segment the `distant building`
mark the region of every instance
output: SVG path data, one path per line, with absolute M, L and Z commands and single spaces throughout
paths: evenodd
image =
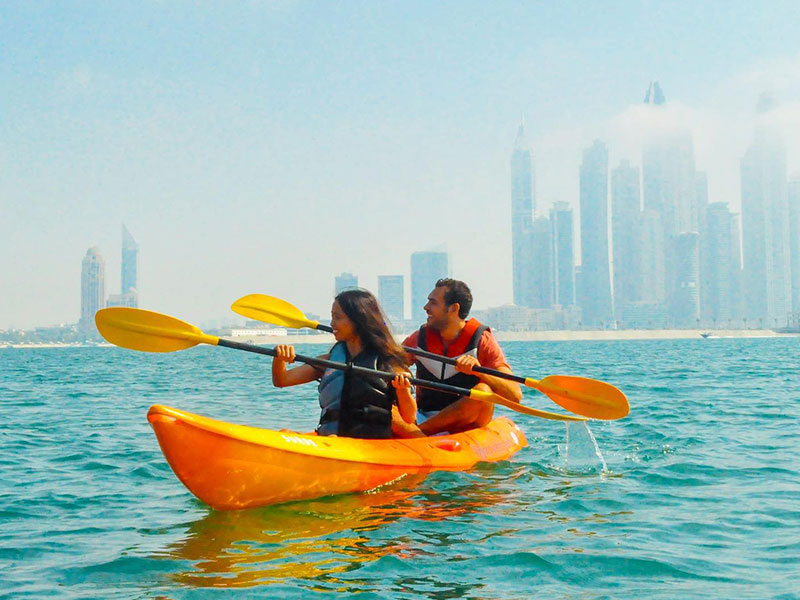
M 617 321 L 621 320 L 620 310 L 625 304 L 640 300 L 641 271 L 639 247 L 641 231 L 640 173 L 638 168 L 632 167 L 628 161 L 623 161 L 611 174 L 611 199 L 613 292 L 614 304 L 617 309 Z
M 384 312 L 393 325 L 397 326 L 401 324 L 404 319 L 404 277 L 401 275 L 382 275 L 378 277 L 378 300 Z
M 659 213 L 652 210 L 645 210 L 640 213 L 639 228 L 635 236 L 637 257 L 636 261 L 639 277 L 636 287 L 635 299 L 622 300 L 615 305 L 617 321 L 625 328 L 654 328 L 652 324 L 658 322 L 658 327 L 667 327 L 667 310 L 665 288 L 666 279 L 664 257 L 664 233 Z
M 641 302 L 652 305 L 665 303 L 666 298 L 665 253 L 664 229 L 661 222 L 661 216 L 659 212 L 654 210 L 645 210 L 641 212 L 640 227 L 640 233 L 638 237 L 638 249 L 641 278 L 637 295 Z
M 421 252 L 414 252 L 411 256 L 411 297 L 412 305 L 411 309 L 412 319 L 421 323 L 427 318 L 423 308 L 427 301 L 427 297 L 434 287 L 437 280 L 449 276 L 449 257 L 446 252 L 434 251 Z
M 575 268 L 574 253 L 574 240 L 573 211 L 566 202 L 555 202 L 550 212 L 550 221 L 552 229 L 552 240 L 554 263 L 554 278 L 555 304 L 564 307 L 575 305 L 575 287 L 574 272 Z
M 705 237 L 703 241 L 703 252 L 706 262 L 706 267 L 701 273 L 703 296 L 701 307 L 701 316 L 704 326 L 722 327 L 727 326 L 732 319 L 740 317 L 736 304 L 739 295 L 738 284 L 740 275 L 739 238 L 737 234 L 738 224 L 735 215 L 731 213 L 727 204 L 720 202 L 707 205 L 705 220 Z
M 620 319 L 626 328 L 637 329 L 663 329 L 669 327 L 669 320 L 666 307 L 663 303 L 643 302 L 629 302 L 622 306 Z
M 131 302 L 122 306 L 127 306 L 138 307 L 138 245 L 124 224 L 122 227 L 122 249 L 121 272 L 121 296 L 127 296 L 125 302 Z
M 82 261 L 81 284 L 81 317 L 79 323 L 79 328 L 82 333 L 89 335 L 97 335 L 94 318 L 96 312 L 105 306 L 105 262 L 98 247 L 91 247 L 87 252 Z
M 535 268 L 531 268 L 531 288 L 527 306 L 534 308 L 552 308 L 555 301 L 553 233 L 550 220 L 546 217 L 537 217 L 533 223 L 530 238 L 531 254 Z
M 742 236 L 741 215 L 734 213 L 732 227 L 732 244 L 733 248 L 732 269 L 732 278 L 731 319 L 742 319 L 745 314 L 744 281 L 744 274 L 741 250 L 742 242 Z
M 699 232 L 686 232 L 678 235 L 675 240 L 676 246 L 675 252 L 676 258 L 676 288 L 672 298 L 671 314 L 674 324 L 680 327 L 692 327 L 699 326 L 700 315 L 699 292 Z
M 666 100 L 662 90 L 658 82 L 655 81 L 650 83 L 644 99 L 644 104 L 657 105 L 662 105 L 666 103 Z
M 335 277 L 335 288 L 334 295 L 338 295 L 342 291 L 358 288 L 358 277 L 346 271 Z
M 581 263 L 581 291 L 582 295 L 579 299 L 584 325 L 591 327 L 605 327 L 613 323 L 613 315 L 609 266 L 608 221 L 608 151 L 606 145 L 598 140 L 584 151 L 580 172 Z
M 791 293 L 792 301 L 793 322 L 800 320 L 800 179 L 795 179 L 789 182 L 788 187 L 789 218 L 791 269 L 792 291 Z
M 571 330 L 578 328 L 581 320 L 580 309 L 574 305 L 568 308 L 535 308 L 521 307 L 512 304 L 489 308 L 484 314 L 477 315 L 485 311 L 475 311 L 475 316 L 497 331 L 538 331 Z
M 134 308 L 138 307 L 138 296 L 135 289 L 131 289 L 128 293 L 109 295 L 106 303 L 108 307 L 115 307 L 119 306 L 124 307 L 132 307 Z
M 743 233 L 744 287 L 747 291 L 745 311 L 745 317 L 762 327 L 783 326 L 792 308 L 792 293 L 789 234 L 790 226 L 788 203 L 786 149 L 781 133 L 761 123 L 757 128 L 752 142 L 741 160 L 741 200 Z
M 709 202 L 708 183 L 708 177 L 706 172 L 698 171 L 697 170 L 695 180 L 695 201 L 698 218 L 698 229 L 702 235 L 704 230 L 704 226 L 706 213 Z
M 234 327 L 230 328 L 225 328 L 218 331 L 218 334 L 228 337 L 243 337 L 256 338 L 262 336 L 284 336 L 288 335 L 288 331 L 286 328 L 276 327 L 254 327 L 250 328 L 246 327 Z
M 519 127 L 512 154 L 511 163 L 512 265 L 514 304 L 521 306 L 531 305 L 531 291 L 534 259 L 531 255 L 531 242 L 530 238 L 534 212 L 534 171 L 531 151 L 525 136 L 524 120 Z
M 642 201 L 644 210 L 657 214 L 662 230 L 660 247 L 652 246 L 647 250 L 664 254 L 653 258 L 662 265 L 656 275 L 664 277 L 663 287 L 660 281 L 653 282 L 659 293 L 663 288 L 664 296 L 657 299 L 655 303 L 665 303 L 670 310 L 680 305 L 682 290 L 678 272 L 679 233 L 700 232 L 700 203 L 698 199 L 698 189 L 702 195 L 703 176 L 698 177 L 695 167 L 692 135 L 687 128 L 676 127 L 670 123 L 662 107 L 666 102 L 663 92 L 657 83 L 652 83 L 644 101 L 652 106 L 650 118 L 657 126 L 645 141 L 642 154 Z M 669 314 L 673 321 L 683 319 L 683 315 Z

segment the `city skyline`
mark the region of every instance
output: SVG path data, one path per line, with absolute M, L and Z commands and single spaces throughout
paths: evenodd
M 142 306 L 199 322 L 226 318 L 231 299 L 256 291 L 286 297 L 309 312 L 327 314 L 333 275 L 349 268 L 371 290 L 382 272 L 410 276 L 409 253 L 447 243 L 452 273 L 471 284 L 477 308 L 499 306 L 513 300 L 509 148 L 522 113 L 535 157 L 535 212 L 546 220 L 555 202 L 567 202 L 578 222 L 580 154 L 597 138 L 608 146 L 610 169 L 627 157 L 632 168 L 641 168 L 641 139 L 657 128 L 641 98 L 648 81 L 659 80 L 668 94 L 662 120 L 682 124 L 692 135 L 695 172 L 706 174 L 708 203 L 725 202 L 733 214 L 741 214 L 740 162 L 752 141 L 758 116 L 752 108 L 765 90 L 779 101 L 768 117 L 786 133 L 786 165 L 790 179 L 800 166 L 800 45 L 794 32 L 799 7 L 779 1 L 758 9 L 734 2 L 724 8 L 680 2 L 660 7 L 657 20 L 646 3 L 605 6 L 523 6 L 510 3 L 396 7 L 352 5 L 337 8 L 301 3 L 273 6 L 150 6 L 140 10 L 87 6 L 81 11 L 11 2 L 0 25 L 9 59 L 0 74 L 7 101 L 0 124 L 0 288 L 0 329 L 73 321 L 80 310 L 80 257 L 93 245 L 115 263 L 118 223 L 128 224 L 141 246 L 138 283 L 148 291 Z M 108 267 L 108 290 L 121 289 L 119 269 Z M 656 215 L 642 214 L 642 226 L 658 236 Z M 576 227 L 575 262 L 580 263 L 580 237 Z M 225 42 L 230 31 L 237 31 L 237 44 Z
M 542 326 L 560 328 L 573 326 L 575 314 L 580 328 L 626 328 L 663 323 L 663 327 L 690 327 L 742 320 L 784 326 L 797 320 L 800 308 L 796 293 L 800 269 L 799 240 L 791 237 L 800 234 L 799 180 L 788 181 L 783 133 L 763 122 L 754 132 L 753 140 L 741 160 L 742 200 L 747 226 L 742 230 L 728 203 L 709 203 L 707 175 L 694 168 L 692 135 L 683 128 L 666 129 L 643 141 L 641 171 L 624 158 L 615 169 L 608 165 L 609 148 L 599 139 L 583 150 L 579 197 L 581 264 L 574 260 L 575 230 L 571 207 L 566 202 L 554 202 L 548 217 L 535 215 L 533 154 L 525 139 L 523 119 L 514 142 L 510 172 L 512 263 L 515 304 L 493 307 L 495 318 L 515 329 Z M 105 262 L 97 247 L 89 248 L 82 262 L 80 331 L 91 331 L 91 320 L 87 315 L 104 306 L 138 306 L 138 244 L 123 223 L 121 250 L 121 292 L 105 296 Z M 412 321 L 423 321 L 425 297 L 437 279 L 452 275 L 447 251 L 418 251 L 410 254 Z M 403 275 L 378 275 L 376 293 L 394 323 L 405 321 L 405 288 Z M 334 277 L 334 294 L 359 287 L 358 276 L 347 271 Z M 668 103 L 658 82 L 650 82 L 644 104 L 661 108 Z M 756 107 L 760 115 L 775 109 L 772 98 L 764 94 Z M 529 314 L 518 309 L 548 309 L 556 312 Z M 658 284 L 648 291 L 646 283 Z
M 741 161 L 741 199 L 743 228 L 727 202 L 709 203 L 708 174 L 695 168 L 693 135 L 681 124 L 662 123 L 668 102 L 659 82 L 651 82 L 643 98 L 651 120 L 661 126 L 643 137 L 641 170 L 623 158 L 617 168 L 609 168 L 609 147 L 599 139 L 584 149 L 580 167 L 579 228 L 582 261 L 578 267 L 571 258 L 555 268 L 559 236 L 550 225 L 563 203 L 555 203 L 549 220 L 535 214 L 531 191 L 535 168 L 530 147 L 523 143 L 524 122 L 517 133 L 511 160 L 511 207 L 515 304 L 528 310 L 509 307 L 502 319 L 517 329 L 532 327 L 531 310 L 550 309 L 553 324 L 571 304 L 559 301 L 558 277 L 574 269 L 577 292 L 575 298 L 582 328 L 664 328 L 711 327 L 751 323 L 774 328 L 785 327 L 800 322 L 800 213 L 799 180 L 788 180 L 785 134 L 767 119 L 777 106 L 770 94 L 762 94 L 754 111 L 761 117 Z

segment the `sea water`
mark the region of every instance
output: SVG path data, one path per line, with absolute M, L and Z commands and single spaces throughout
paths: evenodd
M 0 596 L 11 598 L 328 598 L 333 593 L 361 598 L 582 598 L 800 598 L 800 338 L 507 343 L 504 347 L 514 371 L 537 379 L 550 374 L 582 375 L 614 383 L 628 395 L 632 413 L 623 420 L 582 425 L 540 420 L 497 408 L 520 424 L 531 444 L 509 461 L 403 480 L 382 490 L 234 512 L 214 512 L 190 495 L 167 466 L 145 417 L 148 406 L 159 403 L 229 421 L 271 428 L 313 429 L 316 417 L 314 385 L 278 390 L 270 385 L 268 359 L 224 348 L 200 347 L 172 354 L 145 354 L 112 348 L 0 349 Z M 541 409 L 561 410 L 542 394 L 528 389 L 524 402 Z M 320 346 L 300 347 L 307 354 L 323 351 Z

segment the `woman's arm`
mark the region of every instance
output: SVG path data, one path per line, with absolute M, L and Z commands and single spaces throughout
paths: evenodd
M 397 377 L 391 382 L 396 391 L 398 412 L 403 420 L 407 423 L 416 423 L 417 404 L 411 393 L 411 384 L 409 380 L 410 374 L 405 371 L 397 371 Z
M 310 382 L 319 378 L 321 373 L 318 369 L 306 364 L 287 371 L 286 364 L 294 362 L 295 358 L 295 352 L 293 346 L 289 345 L 279 345 L 275 347 L 276 355 L 273 359 L 272 364 L 272 383 L 277 387 L 285 387 L 297 385 Z M 319 358 L 327 359 L 329 355 L 324 355 Z

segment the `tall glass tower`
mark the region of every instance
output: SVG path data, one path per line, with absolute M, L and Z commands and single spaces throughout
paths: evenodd
M 401 323 L 404 319 L 404 279 L 402 275 L 380 275 L 378 278 L 378 296 L 379 302 L 384 312 L 391 322 L 396 325 Z
M 699 266 L 699 232 L 685 232 L 678 235 L 675 240 L 676 284 L 672 300 L 671 314 L 673 315 L 673 322 L 680 327 L 693 327 L 699 325 L 700 310 L 699 299 L 699 285 L 700 281 Z
M 125 294 L 132 290 L 138 290 L 138 285 L 137 277 L 138 271 L 138 255 L 139 247 L 135 240 L 125 225 L 122 225 L 122 236 L 121 287 L 121 293 Z
M 356 275 L 348 272 L 345 272 L 335 277 L 335 286 L 334 295 L 337 295 L 341 292 L 346 290 L 358 288 L 358 279 Z
M 535 261 L 536 268 L 531 270 L 531 294 L 528 306 L 535 308 L 552 308 L 555 301 L 555 286 L 553 234 L 551 223 L 547 217 L 539 217 L 534 220 L 530 236 L 531 242 L 531 255 Z
M 580 304 L 582 311 L 584 324 L 591 327 L 602 327 L 611 325 L 613 317 L 609 263 L 608 222 L 608 150 L 604 143 L 596 139 L 593 145 L 584 151 L 580 172 L 581 267 Z
M 646 249 L 649 255 L 656 255 L 655 260 L 662 265 L 657 274 L 665 279 L 652 282 L 659 294 L 655 300 L 670 308 L 669 316 L 672 321 L 684 319 L 685 315 L 673 313 L 676 307 L 685 305 L 681 297 L 681 279 L 683 275 L 679 272 L 686 264 L 687 238 L 677 239 L 681 233 L 700 232 L 701 208 L 698 198 L 699 180 L 695 167 L 692 135 L 687 129 L 677 128 L 667 121 L 662 108 L 667 102 L 658 82 L 650 84 L 644 103 L 652 105 L 651 120 L 657 127 L 645 142 L 642 154 L 642 186 L 643 208 L 653 216 L 657 215 L 662 231 L 661 238 L 663 242 L 661 247 L 654 246 Z
M 552 238 L 554 262 L 554 273 L 555 303 L 565 308 L 575 304 L 575 289 L 574 274 L 575 268 L 573 246 L 574 237 L 573 228 L 573 211 L 566 202 L 555 202 L 550 212 L 550 220 L 552 228 Z
M 788 191 L 789 209 L 790 223 L 789 227 L 790 233 L 790 248 L 792 283 L 792 309 L 793 315 L 792 322 L 800 325 L 800 179 L 794 179 L 789 182 Z
M 514 303 L 520 306 L 532 306 L 533 267 L 531 234 L 534 210 L 534 174 L 531 151 L 525 136 L 525 125 L 523 120 L 519 127 L 511 158 L 511 188 L 513 293 Z
M 791 279 L 786 149 L 781 133 L 761 123 L 756 130 L 753 141 L 741 160 L 741 193 L 744 270 L 744 287 L 747 291 L 745 315 L 752 323 L 758 322 L 758 327 L 784 326 L 791 309 Z M 765 112 L 769 109 L 763 98 L 760 102 L 760 111 Z
M 82 261 L 81 282 L 81 317 L 79 323 L 79 329 L 86 334 L 93 335 L 97 333 L 94 320 L 95 313 L 105 306 L 105 262 L 98 247 L 93 247 L 88 249 L 86 254 Z
M 641 281 L 638 246 L 641 227 L 640 173 L 638 168 L 631 166 L 628 161 L 622 161 L 620 165 L 612 171 L 611 177 L 613 288 L 614 303 L 618 320 L 625 311 L 625 306 L 640 299 L 639 289 Z
M 411 312 L 413 320 L 423 323 L 426 319 L 426 314 L 423 308 L 426 303 L 428 294 L 432 291 L 437 280 L 449 276 L 449 257 L 446 252 L 436 251 L 428 251 L 426 252 L 414 252 L 411 256 L 411 299 L 412 303 Z
M 705 219 L 705 240 L 704 240 L 707 268 L 702 271 L 702 287 L 704 294 L 701 310 L 704 324 L 716 327 L 729 325 L 729 320 L 739 317 L 735 304 L 738 293 L 736 285 L 738 281 L 740 268 L 738 238 L 735 234 L 738 225 L 727 204 L 722 202 L 708 204 Z

